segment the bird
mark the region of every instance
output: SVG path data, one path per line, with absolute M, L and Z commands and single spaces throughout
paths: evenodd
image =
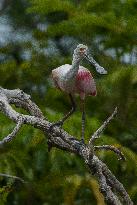
M 84 143 L 85 127 L 85 100 L 86 96 L 90 95 L 91 96 L 96 96 L 97 94 L 96 84 L 91 72 L 86 68 L 80 65 L 81 61 L 84 59 L 88 60 L 96 69 L 97 72 L 101 74 L 107 74 L 107 71 L 97 63 L 89 53 L 88 45 L 80 44 L 79 43 L 74 51 L 73 56 L 72 65 L 68 64 L 62 65 L 52 70 L 52 74 L 51 74 L 55 87 L 61 91 L 65 92 L 69 95 L 72 107 L 70 111 L 60 120 L 59 121 L 52 124 L 51 127 L 52 128 L 55 126 L 62 126 L 67 119 L 73 114 L 76 109 L 76 104 L 74 100 L 74 96 L 75 94 L 79 94 L 82 104 L 82 113 L 81 128 L 82 126 L 81 135 L 81 142 Z

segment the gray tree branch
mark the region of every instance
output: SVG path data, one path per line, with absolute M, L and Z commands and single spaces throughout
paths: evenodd
M 117 113 L 117 108 L 114 112 L 103 124 L 93 135 L 88 145 L 82 143 L 65 131 L 57 127 L 53 127 L 52 129 L 49 129 L 52 123 L 47 120 L 43 115 L 41 111 L 35 103 L 31 101 L 30 96 L 26 94 L 22 91 L 18 89 L 13 90 L 9 90 L 0 88 L 0 111 L 10 119 L 16 123 L 16 126 L 11 134 L 10 134 L 1 141 L 2 146 L 3 145 L 14 139 L 17 133 L 23 124 L 27 124 L 35 127 L 43 131 L 44 135 L 47 136 L 49 145 L 52 147 L 54 147 L 74 153 L 81 157 L 89 168 L 92 174 L 96 175 L 100 188 L 100 190 L 104 196 L 107 203 L 113 205 L 120 205 L 123 203 L 126 205 L 134 205 L 130 198 L 128 194 L 123 186 L 116 178 L 111 172 L 108 168 L 96 155 L 94 150 L 98 148 L 93 145 L 94 139 L 97 139 L 105 128 Z M 11 103 L 18 107 L 25 109 L 29 114 L 25 115 L 16 111 L 12 108 Z M 119 153 L 115 148 L 116 153 L 122 156 L 119 149 Z M 115 149 L 110 149 L 113 150 Z
M 111 145 L 104 145 L 100 146 L 94 146 L 94 149 L 97 150 L 110 150 L 117 154 L 119 160 L 126 160 L 124 155 L 121 151 L 121 150 Z
M 17 180 L 23 183 L 26 183 L 22 178 L 12 175 L 0 173 L 1 178 L 2 177 L 11 178 L 15 180 Z
M 105 121 L 104 122 L 96 132 L 92 135 L 90 141 L 89 139 L 89 144 L 93 144 L 95 140 L 99 138 L 101 134 L 110 122 L 115 116 L 117 113 L 117 106 L 114 111 L 110 117 Z
M 16 135 L 20 129 L 24 122 L 23 123 L 23 119 L 24 118 L 20 117 L 16 125 L 16 126 L 11 133 L 2 140 L 0 142 L 0 146 L 1 146 L 8 142 L 12 141 L 15 136 L 16 138 Z

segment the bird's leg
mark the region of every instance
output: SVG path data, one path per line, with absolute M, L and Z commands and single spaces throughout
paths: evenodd
M 73 114 L 76 109 L 76 105 L 74 100 L 71 94 L 69 94 L 70 99 L 72 106 L 71 110 L 60 120 L 58 122 L 54 123 L 50 126 L 50 129 L 54 127 L 55 126 L 62 126 L 67 119 Z
M 85 127 L 85 100 L 82 100 L 82 125 L 81 138 L 81 142 L 84 143 Z
M 68 119 L 73 113 L 74 113 L 76 109 L 76 105 L 74 100 L 71 94 L 69 94 L 70 99 L 72 107 L 70 111 L 63 117 L 61 121 L 62 121 L 63 124 L 67 118 Z

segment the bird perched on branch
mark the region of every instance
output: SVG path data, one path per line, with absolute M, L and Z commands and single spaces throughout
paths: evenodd
M 93 58 L 88 52 L 88 47 L 82 44 L 79 44 L 74 51 L 72 65 L 66 64 L 59 67 L 53 70 L 52 71 L 52 76 L 55 86 L 62 91 L 63 91 L 69 94 L 72 106 L 71 110 L 60 120 L 52 125 L 51 127 L 56 126 L 62 126 L 66 119 L 75 111 L 76 107 L 75 101 L 74 101 L 73 97 L 76 93 L 80 95 L 80 98 L 82 102 L 82 128 L 81 141 L 84 142 L 85 121 L 85 108 L 84 104 L 85 98 L 87 95 L 96 96 L 97 94 L 96 85 L 92 75 L 90 71 L 86 68 L 82 66 L 80 66 L 80 62 L 84 59 L 88 60 L 96 69 L 97 72 L 101 74 L 107 74 L 107 71 L 96 62 Z

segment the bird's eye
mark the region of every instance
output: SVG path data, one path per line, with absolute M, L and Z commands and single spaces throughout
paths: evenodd
M 80 48 L 80 50 L 82 53 L 85 49 L 86 48 Z

